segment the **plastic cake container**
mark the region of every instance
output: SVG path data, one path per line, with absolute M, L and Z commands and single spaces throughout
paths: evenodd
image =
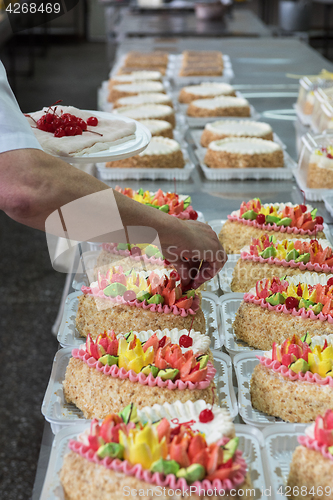
M 78 305 L 78 298 L 83 292 L 76 291 L 69 294 L 65 302 L 64 311 L 57 338 L 62 347 L 77 347 L 84 343 L 86 339 L 80 336 L 75 327 L 75 321 Z M 211 349 L 221 349 L 223 345 L 223 338 L 219 331 L 219 323 L 217 311 L 216 296 L 208 292 L 202 292 L 202 303 L 201 307 L 205 317 L 207 330 L 206 333 L 211 339 Z
M 85 420 L 81 411 L 74 404 L 65 402 L 62 383 L 65 377 L 66 369 L 71 356 L 72 348 L 67 348 L 59 350 L 54 359 L 52 370 L 49 382 L 44 398 L 42 406 L 42 413 L 47 421 L 51 424 L 52 431 L 56 434 L 63 428 L 71 425 L 75 425 L 80 421 Z M 214 358 L 214 365 L 217 371 L 214 379 L 217 387 L 217 395 L 220 405 L 228 410 L 233 420 L 238 412 L 238 408 L 236 398 L 232 384 L 232 363 L 230 357 L 226 354 L 219 351 L 212 350 Z
M 88 428 L 90 424 L 86 423 L 78 423 L 75 427 L 71 426 L 63 429 L 55 436 L 53 444 L 45 480 L 40 500 L 65 500 L 63 490 L 59 478 L 59 474 L 63 463 L 63 459 L 68 450 L 68 443 L 70 439 L 74 439 Z M 266 481 L 263 462 L 261 456 L 261 448 L 264 443 L 262 433 L 255 428 L 239 424 L 235 425 L 236 434 L 239 438 L 239 449 L 243 451 L 244 457 L 248 466 L 251 479 L 255 490 L 255 496 L 251 497 L 256 500 L 269 500 L 270 497 L 263 495 L 262 492 L 266 489 L 268 485 Z

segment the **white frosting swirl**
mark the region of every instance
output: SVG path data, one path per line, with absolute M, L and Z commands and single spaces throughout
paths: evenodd
M 281 150 L 281 147 L 275 142 L 262 139 L 258 138 L 237 138 L 233 137 L 219 140 L 211 142 L 208 147 L 214 151 L 223 151 L 231 153 L 250 154 L 265 154 L 270 153 Z
M 223 134 L 233 136 L 248 136 L 259 137 L 271 133 L 272 129 L 270 125 L 266 123 L 260 122 L 240 120 L 219 120 L 214 122 L 206 124 L 205 129 L 211 132 L 218 134 Z
M 199 108 L 212 109 L 220 108 L 237 107 L 247 107 L 250 105 L 246 99 L 237 97 L 227 96 L 216 97 L 212 99 L 200 99 L 192 101 L 191 105 Z
M 183 90 L 187 93 L 195 95 L 210 96 L 214 96 L 224 94 L 230 94 L 234 92 L 234 88 L 230 84 L 226 83 L 206 82 L 208 83 L 202 83 L 199 85 L 193 85 L 184 87 Z
M 140 120 L 140 122 L 148 128 L 152 134 L 156 134 L 165 130 L 170 129 L 172 128 L 170 122 L 168 122 L 164 120 L 158 120 L 148 119 L 146 120 Z
M 163 84 L 161 82 L 149 81 L 141 81 L 138 83 L 124 84 L 116 85 L 113 87 L 117 90 L 121 92 L 137 93 L 144 92 L 163 92 L 164 88 Z
M 139 81 L 141 80 L 146 81 L 151 81 L 149 80 L 157 81 L 162 79 L 162 74 L 158 71 L 136 71 L 129 74 L 117 75 L 113 76 L 111 81 L 114 80 L 114 81 L 127 83 Z
M 140 156 L 163 155 L 169 154 L 180 150 L 180 144 L 176 141 L 172 139 L 158 136 L 152 138 L 148 146 L 144 151 L 140 153 Z
M 124 106 L 129 106 L 140 105 L 148 103 L 163 103 L 170 102 L 170 97 L 166 94 L 155 92 L 148 93 L 144 92 L 134 96 L 123 97 L 117 100 L 117 104 Z
M 127 106 L 118 108 L 114 110 L 114 114 L 120 114 L 126 116 L 135 120 L 154 118 L 161 116 L 168 116 L 174 113 L 173 109 L 170 106 L 157 104 L 147 104 L 140 106 Z

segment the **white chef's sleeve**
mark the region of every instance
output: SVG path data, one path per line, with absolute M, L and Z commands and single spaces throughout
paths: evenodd
M 0 62 L 0 153 L 13 150 L 29 148 L 42 149 L 39 143 L 35 137 L 31 128 L 20 109 L 8 82 L 5 69 L 1 61 Z

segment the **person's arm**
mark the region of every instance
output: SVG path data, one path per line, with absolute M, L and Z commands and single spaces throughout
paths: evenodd
M 34 228 L 45 231 L 45 221 L 50 214 L 74 200 L 105 190 L 110 189 L 106 184 L 66 163 L 41 151 L 33 149 L 24 149 L 15 151 L 10 151 L 0 154 L 0 209 L 4 210 L 8 216 L 17 221 Z M 222 267 L 226 260 L 224 252 L 214 232 L 208 225 L 191 221 L 183 221 L 162 212 L 139 203 L 113 190 L 120 216 L 124 226 L 146 226 L 155 229 L 158 233 L 162 248 L 163 255 L 179 270 L 185 283 L 194 278 L 201 259 L 204 261 L 194 285 L 198 286 L 215 275 Z M 86 223 L 84 215 L 82 214 L 82 224 Z M 89 211 L 89 205 L 85 210 Z

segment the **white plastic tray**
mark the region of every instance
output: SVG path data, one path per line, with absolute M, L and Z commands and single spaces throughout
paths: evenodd
M 69 427 L 62 430 L 55 436 L 43 488 L 41 495 L 40 500 L 65 500 L 63 490 L 59 478 L 59 474 L 63 463 L 63 459 L 68 450 L 68 444 L 70 440 L 75 438 L 89 428 L 89 424 L 87 423 L 78 424 L 74 427 Z M 255 428 L 239 424 L 235 425 L 236 434 L 239 438 L 239 449 L 243 451 L 244 457 L 248 466 L 250 475 L 256 494 L 253 498 L 256 500 L 268 500 L 270 498 L 260 493 L 268 486 L 265 479 L 263 462 L 261 456 L 261 447 L 264 443 L 262 433 Z
M 239 413 L 241 416 L 245 423 L 252 425 L 261 429 L 261 428 L 278 423 L 283 423 L 287 425 L 281 418 L 268 415 L 252 407 L 250 392 L 250 382 L 253 371 L 255 367 L 259 362 L 255 355 L 263 355 L 264 351 L 259 350 L 255 352 L 241 353 L 236 355 L 233 360 L 233 363 L 236 374 L 238 385 L 238 397 Z M 304 424 L 298 424 L 301 425 L 304 427 Z
M 62 382 L 65 378 L 66 369 L 71 357 L 72 348 L 66 348 L 58 351 L 54 359 L 51 375 L 42 405 L 41 411 L 45 418 L 51 425 L 53 433 L 58 433 L 64 426 L 75 425 L 84 418 L 82 412 L 74 404 L 65 402 Z M 226 408 L 234 420 L 238 412 L 237 402 L 232 383 L 232 363 L 230 357 L 226 354 L 218 351 L 212 350 L 214 358 L 214 365 L 217 371 L 215 376 L 215 380 L 219 405 Z
M 197 148 L 206 150 L 201 144 L 201 137 L 204 130 L 205 129 L 190 129 L 190 133 Z M 275 133 L 273 133 L 273 140 L 278 144 L 284 149 L 286 149 L 286 146 L 282 141 L 279 136 Z M 223 120 L 223 117 L 220 119 Z M 241 119 L 242 118 L 238 119 L 241 120 Z
M 331 193 L 330 195 L 324 196 L 323 199 L 325 206 L 326 209 L 330 214 L 333 218 L 333 196 Z
M 233 272 L 237 262 L 238 258 L 240 258 L 240 255 L 236 254 L 230 254 L 232 255 L 228 255 L 228 260 L 222 269 L 219 273 L 219 278 L 220 286 L 221 290 L 225 293 L 232 293 L 231 287 L 231 283 L 233 275 Z
M 222 333 L 224 340 L 224 345 L 232 359 L 239 353 L 248 353 L 254 351 L 258 352 L 255 348 L 236 338 L 232 325 L 236 315 L 236 313 L 243 299 L 244 294 L 238 293 L 230 293 L 220 297 L 218 306 L 220 312 Z
M 110 181 L 131 179 L 138 180 L 148 179 L 153 181 L 158 180 L 167 180 L 172 181 L 175 179 L 180 181 L 189 180 L 195 167 L 190 161 L 186 150 L 182 148 L 185 162 L 185 168 L 106 168 L 104 163 L 96 163 L 97 171 L 97 175 L 100 180 L 106 180 Z
M 107 150 L 89 154 L 80 157 L 66 156 L 56 156 L 59 158 L 68 163 L 79 164 L 93 163 L 99 161 L 109 161 L 125 159 L 140 153 L 147 147 L 151 139 L 151 134 L 147 127 L 129 118 L 100 111 L 92 111 L 93 114 L 98 117 L 109 120 L 121 120 L 132 123 L 135 122 L 136 124 L 135 138 L 131 140 L 112 146 Z
M 332 191 L 331 189 L 319 189 L 311 188 L 307 187 L 305 178 L 303 174 L 299 168 L 293 168 L 292 172 L 295 178 L 297 184 L 300 190 L 303 190 L 307 201 L 324 201 L 324 197 L 326 197 L 330 195 Z
M 311 115 L 307 115 L 302 112 L 299 107 L 297 103 L 293 105 L 297 116 L 302 125 L 309 126 L 313 125 L 312 124 L 312 113 Z
M 179 76 L 182 63 L 182 54 L 169 54 L 169 63 L 166 75 L 170 80 L 172 80 L 175 86 L 180 87 L 189 85 L 194 84 L 199 84 L 203 82 L 223 82 L 230 83 L 234 77 L 234 74 L 231 63 L 229 55 L 223 55 L 224 69 L 222 76 L 187 76 L 189 77 Z
M 206 178 L 210 180 L 224 180 L 237 179 L 241 180 L 248 179 L 253 179 L 257 180 L 264 179 L 277 180 L 288 179 L 292 179 L 296 164 L 285 150 L 283 150 L 284 158 L 284 167 L 280 168 L 243 168 L 245 169 L 237 168 L 210 168 L 204 163 L 204 159 L 206 152 L 206 148 L 199 147 L 201 149 L 196 149 L 195 153 L 199 161 L 200 166 L 203 171 Z
M 57 336 L 58 340 L 62 347 L 77 347 L 85 342 L 85 338 L 80 336 L 76 329 L 75 322 L 78 305 L 78 298 L 83 292 L 76 291 L 68 295 L 68 296 L 65 302 L 63 315 Z M 216 296 L 208 292 L 202 292 L 202 303 L 201 307 L 206 320 L 206 334 L 212 339 L 211 348 L 216 349 L 221 349 L 223 345 L 223 340 L 220 336 L 219 331 L 219 321 L 217 311 Z
M 289 424 L 276 424 L 265 428 L 262 432 L 265 439 L 265 446 L 262 452 L 268 487 L 271 487 L 272 495 L 273 500 L 286 500 L 284 493 L 288 477 L 293 453 L 295 449 L 299 444 L 297 438 L 304 433 L 307 424 Z

